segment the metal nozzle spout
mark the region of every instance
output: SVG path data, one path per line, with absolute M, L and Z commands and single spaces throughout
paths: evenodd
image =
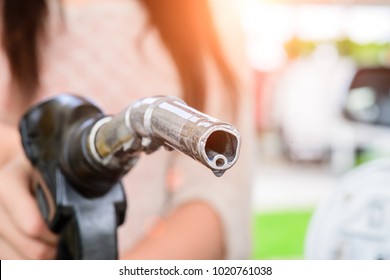
M 238 158 L 239 142 L 239 136 L 233 128 L 229 129 L 224 129 L 221 127 L 212 130 L 210 134 L 206 138 L 202 153 L 204 162 L 213 172 L 218 177 L 223 175 L 225 171 L 235 164 Z
M 149 154 L 162 145 L 167 147 L 176 149 L 200 162 L 213 171 L 216 176 L 222 176 L 224 172 L 235 164 L 238 158 L 240 146 L 240 136 L 235 127 L 230 124 L 218 120 L 202 113 L 188 106 L 181 100 L 175 97 L 151 97 L 136 101 L 125 110 L 97 129 L 96 135 L 92 136 L 96 147 L 97 159 L 106 164 L 123 161 L 114 158 L 125 155 L 124 151 L 135 154 L 144 151 Z

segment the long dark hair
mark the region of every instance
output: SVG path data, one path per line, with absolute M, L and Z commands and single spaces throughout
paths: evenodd
M 204 109 L 206 94 L 205 58 L 210 57 L 214 63 L 226 87 L 228 98 L 233 106 L 236 102 L 237 88 L 235 76 L 225 59 L 212 20 L 207 0 L 141 0 L 149 15 L 150 22 L 158 31 L 162 40 L 172 57 L 177 67 L 181 82 L 184 98 L 188 104 L 200 110 Z M 45 25 L 49 14 L 48 0 L 3 0 L 3 19 L 2 44 L 9 62 L 9 66 L 12 77 L 12 84 L 18 93 L 27 98 L 35 93 L 39 87 L 40 59 L 40 46 L 45 36 Z

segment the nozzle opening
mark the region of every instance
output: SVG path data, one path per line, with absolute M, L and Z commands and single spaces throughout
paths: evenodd
M 216 163 L 217 167 L 222 167 L 225 163 L 225 161 L 221 158 L 220 158 L 216 160 Z
M 211 162 L 215 157 L 219 155 L 223 155 L 227 160 L 229 164 L 235 159 L 236 155 L 236 151 L 238 143 L 238 140 L 236 136 L 225 131 L 215 131 L 210 134 L 206 142 L 205 149 L 206 155 Z M 221 168 L 225 163 L 224 158 L 218 158 L 216 161 L 216 165 Z

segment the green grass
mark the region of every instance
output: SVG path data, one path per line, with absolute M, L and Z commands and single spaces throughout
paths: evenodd
M 258 213 L 254 215 L 254 236 L 252 259 L 302 259 L 303 257 L 304 241 L 309 221 L 313 212 L 312 210 L 292 210 L 290 211 L 282 211 L 276 212 Z
M 378 151 L 367 149 L 357 155 L 355 161 L 355 166 L 358 166 L 377 159 L 388 158 L 390 157 L 390 153 L 388 152 L 382 151 Z

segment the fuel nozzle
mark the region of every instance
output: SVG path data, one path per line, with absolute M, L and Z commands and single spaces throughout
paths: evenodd
M 172 149 L 176 149 L 198 161 L 213 171 L 216 176 L 222 176 L 224 172 L 235 164 L 238 158 L 240 146 L 240 135 L 236 128 L 231 124 L 217 120 L 188 106 L 180 98 L 169 97 L 151 97 L 138 100 L 114 117 L 108 117 L 96 123 L 92 129 L 88 140 L 91 153 L 96 161 L 105 166 L 116 166 L 123 163 L 123 159 L 137 158 L 140 151 L 150 153 L 162 146 Z

